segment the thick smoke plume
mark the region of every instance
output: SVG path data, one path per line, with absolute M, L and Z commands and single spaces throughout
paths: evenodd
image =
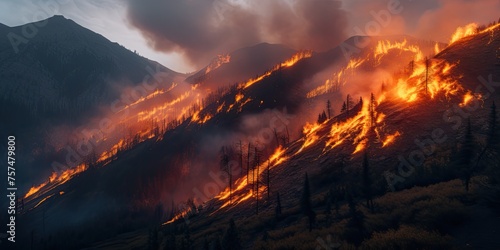
M 240 48 L 262 42 L 280 43 L 296 49 L 312 49 L 318 51 L 325 50 L 336 46 L 346 38 L 344 31 L 347 25 L 346 11 L 342 10 L 340 1 L 326 0 L 299 0 L 291 2 L 284 0 L 266 1 L 262 0 L 242 3 L 228 0 L 201 0 L 179 1 L 170 0 L 164 1 L 153 0 L 135 1 L 129 0 L 128 5 L 128 16 L 131 24 L 140 30 L 148 40 L 151 46 L 157 50 L 167 52 L 181 52 L 194 65 L 198 66 L 205 65 L 215 54 L 227 53 Z

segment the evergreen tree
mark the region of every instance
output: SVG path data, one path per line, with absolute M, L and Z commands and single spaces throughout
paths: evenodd
M 280 198 L 279 191 L 277 194 L 277 198 L 275 212 L 276 219 L 279 220 L 281 218 L 282 210 Z
M 460 174 L 465 186 L 465 191 L 469 191 L 470 180 L 473 173 L 473 169 L 471 165 L 472 159 L 474 155 L 474 144 L 470 119 L 469 117 L 468 119 L 464 139 L 461 150 L 460 155 Z
M 366 199 L 366 206 L 373 211 L 372 189 L 372 178 L 370 169 L 369 165 L 368 154 L 365 152 L 363 159 L 362 167 L 363 171 L 362 175 L 363 191 L 364 198 Z
M 327 109 L 328 119 L 331 119 L 332 113 L 333 113 L 331 108 L 331 104 L 330 100 L 327 100 Z
M 349 190 L 346 194 L 346 199 L 348 204 L 349 210 L 349 218 L 345 232 L 344 231 L 344 236 L 348 242 L 353 243 L 358 246 L 360 245 L 364 238 L 364 216 L 362 212 L 356 209 L 356 204 L 352 195 Z
M 376 103 L 375 98 L 372 92 L 371 94 L 369 106 L 370 122 L 372 127 L 375 126 L 375 111 Z
M 495 102 L 493 102 L 490 109 L 490 114 L 488 120 L 488 129 L 486 143 L 478 158 L 474 169 L 475 169 L 477 172 L 480 161 L 487 151 L 490 151 L 494 153 L 492 154 L 497 154 L 498 150 L 497 147 L 498 143 L 497 120 L 497 115 Z
M 304 215 L 308 216 L 309 220 L 309 231 L 312 231 L 312 227 L 314 223 L 316 214 L 312 208 L 311 198 L 310 187 L 307 173 L 306 172 L 305 177 L 303 189 L 301 200 L 301 205 L 302 211 Z
M 496 107 L 495 102 L 493 102 L 490 109 L 489 121 L 487 122 L 489 123 L 488 130 L 487 147 L 489 147 L 493 149 L 495 149 L 495 147 L 498 143 L 498 124 Z
M 345 103 L 344 101 L 341 109 L 341 113 L 343 113 L 347 111 L 346 101 Z

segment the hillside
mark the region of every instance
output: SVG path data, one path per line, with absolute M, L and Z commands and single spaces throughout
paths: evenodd
M 363 243 L 368 248 L 379 243 L 356 231 L 350 235 L 343 229 L 363 230 L 350 225 L 356 214 L 349 205 L 355 202 L 359 210 L 368 217 L 369 230 L 378 232 L 382 241 L 389 234 L 417 234 L 436 244 L 422 247 L 447 247 L 450 241 L 446 227 L 436 236 L 424 225 L 417 225 L 411 212 L 406 213 L 391 205 L 391 201 L 405 199 L 404 204 L 422 201 L 421 213 L 427 213 L 432 209 L 427 203 L 437 203 L 442 215 L 476 201 L 477 195 L 463 192 L 454 169 L 454 161 L 464 137 L 465 116 L 471 116 L 472 126 L 481 148 L 488 130 L 486 119 L 493 100 L 498 101 L 498 93 L 476 95 L 474 78 L 499 79 L 498 60 L 494 52 L 500 45 L 498 27 L 492 32 L 485 32 L 464 38 L 440 51 L 434 51 L 434 44 L 407 37 L 375 37 L 350 58 L 345 57 L 344 46 L 354 46 L 358 37 L 351 38 L 335 49 L 322 53 L 300 52 L 288 60 L 280 60 L 259 74 L 206 98 L 169 129 L 119 150 L 111 159 L 99 162 L 69 180 L 50 182 L 32 196 L 26 198 L 26 209 L 22 218 L 25 227 L 55 235 L 70 237 L 94 230 L 73 245 L 55 240 L 49 244 L 63 248 L 70 247 L 109 246 L 119 247 L 124 241 L 141 247 L 159 230 L 162 245 L 192 243 L 198 250 L 205 240 L 214 244 L 223 237 L 229 218 L 234 218 L 238 227 L 246 233 L 242 237 L 243 249 L 252 249 L 252 239 L 263 239 L 258 243 L 269 248 L 293 248 L 289 244 L 301 244 L 304 249 L 314 247 L 317 237 L 327 237 L 326 233 L 333 232 L 346 248 Z M 299 233 L 307 230 L 307 221 L 300 213 L 299 196 L 303 190 L 305 173 L 309 175 L 313 209 L 317 212 L 325 210 L 330 196 L 339 207 L 334 226 L 327 224 L 326 215 L 318 214 L 313 233 Z M 363 206 L 361 171 L 364 154 L 368 157 L 373 180 L 372 195 L 377 206 L 373 211 Z M 226 189 L 227 179 L 212 179 L 225 174 L 220 170 L 224 153 L 241 168 L 239 175 L 235 175 L 233 189 Z M 338 110 L 347 101 L 346 109 L 321 122 L 316 122 L 319 113 L 326 109 L 325 102 L 330 99 L 334 110 Z M 279 192 L 283 217 L 275 220 L 275 198 Z M 400 169 L 402 157 L 417 169 L 410 173 Z M 431 184 L 435 186 L 405 190 L 408 194 L 386 192 Z M 396 210 L 402 215 L 400 223 L 390 217 L 391 212 Z M 74 214 L 65 225 L 57 223 L 66 214 Z M 222 72 L 232 64 L 227 62 L 210 73 Z M 498 163 L 498 157 L 491 153 L 484 161 Z M 422 148 L 421 143 L 430 139 L 440 141 Z M 387 182 L 396 175 L 404 180 L 397 183 Z M 282 242 L 292 236 L 298 237 L 291 243 Z M 235 148 L 233 153 L 225 153 L 225 147 Z M 192 208 L 192 204 L 201 205 L 201 211 Z M 383 224 L 389 220 L 394 220 L 395 226 Z M 150 229 L 132 233 L 137 227 Z M 210 185 L 216 187 L 214 191 L 207 191 Z M 479 182 L 484 178 L 480 176 L 473 180 Z M 466 216 L 461 209 L 457 216 Z M 344 99 L 348 93 L 353 100 Z M 479 101 L 483 104 L 473 107 Z

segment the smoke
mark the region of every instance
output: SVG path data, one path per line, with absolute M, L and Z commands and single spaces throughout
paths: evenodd
M 344 7 L 348 13 L 349 25 L 348 31 L 349 35 L 359 35 L 360 31 L 366 34 L 373 35 L 397 35 L 402 34 L 411 35 L 419 38 L 442 42 L 448 42 L 450 37 L 457 27 L 473 22 L 481 24 L 486 24 L 499 19 L 498 15 L 500 8 L 500 1 L 496 0 L 481 0 L 477 1 L 467 0 L 423 0 L 419 1 L 383 0 L 351 0 L 349 1 L 344 1 Z M 381 27 L 376 34 L 370 34 L 369 27 L 370 22 L 377 22 Z M 392 7 L 399 11 L 384 16 L 382 13 L 389 13 Z
M 227 53 L 240 48 L 262 42 L 280 43 L 296 49 L 311 49 L 319 51 L 325 50 L 336 46 L 346 38 L 345 29 L 347 22 L 346 12 L 342 10 L 340 1 L 326 0 L 297 0 L 292 3 L 286 0 L 266 1 L 262 0 L 242 3 L 237 3 L 227 0 L 221 0 L 159 1 L 155 0 L 135 1 L 129 0 L 128 5 L 128 17 L 131 25 L 139 29 L 147 39 L 150 46 L 159 51 L 181 53 L 194 65 L 199 66 L 204 65 L 216 54 Z
M 432 39 L 448 43 L 451 36 L 457 27 L 473 22 L 480 24 L 486 24 L 499 19 L 500 1 L 496 0 L 482 0 L 478 1 L 462 0 L 439 0 L 440 7 L 437 9 L 428 10 L 422 14 L 418 21 L 418 26 L 414 32 L 415 35 L 424 38 Z

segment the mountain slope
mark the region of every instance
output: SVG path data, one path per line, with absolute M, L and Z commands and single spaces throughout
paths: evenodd
M 219 172 L 219 151 L 228 136 L 232 141 L 244 138 L 251 139 L 266 128 L 266 124 L 253 127 L 257 120 L 271 121 L 273 116 L 266 116 L 266 111 L 287 108 L 290 115 L 297 115 L 290 123 L 290 131 L 298 130 L 307 121 L 314 121 L 317 114 L 301 105 L 307 98 L 306 93 L 318 86 L 310 86 L 311 79 L 325 70 L 333 73 L 350 65 L 340 48 L 324 53 L 314 53 L 289 67 L 279 67 L 252 84 L 236 85 L 184 121 L 175 129 L 167 131 L 163 136 L 148 140 L 119 154 L 115 160 L 105 166 L 99 166 L 76 177 L 52 190 L 47 190 L 38 197 L 34 197 L 26 207 L 35 208 L 25 214 L 24 222 L 31 227 L 40 228 L 40 208 L 45 208 L 55 224 L 58 214 L 64 214 L 65 207 L 73 207 L 82 213 L 90 208 L 98 207 L 106 210 L 92 218 L 103 225 L 114 222 L 119 223 L 116 227 L 126 227 L 128 221 L 121 220 L 119 214 L 131 220 L 141 217 L 153 217 L 153 208 L 161 201 L 167 206 L 172 200 L 181 201 L 196 195 L 194 187 L 204 191 L 207 177 Z M 323 123 L 306 126 L 300 138 L 284 143 L 275 158 L 269 157 L 280 143 L 271 142 L 258 151 L 262 151 L 262 172 L 270 158 L 272 182 L 271 193 L 273 198 L 279 191 L 284 208 L 295 209 L 298 194 L 301 190 L 304 173 L 310 174 L 315 192 L 326 191 L 335 182 L 346 185 L 359 182 L 359 171 L 364 150 L 369 153 L 374 174 L 377 178 L 375 193 L 385 192 L 388 186 L 382 174 L 386 171 L 394 171 L 398 174 L 399 155 L 408 158 L 415 151 L 424 151 L 414 140 L 426 141 L 433 136 L 435 129 L 441 129 L 448 139 L 436 146 L 435 157 L 425 159 L 449 159 L 455 145 L 461 141 L 464 122 L 456 129 L 445 119 L 448 108 L 460 105 L 466 92 L 472 89 L 465 80 L 474 78 L 476 74 L 488 75 L 494 61 L 490 58 L 484 61 L 484 65 L 472 73 L 464 69 L 457 71 L 461 64 L 454 60 L 469 51 L 462 48 L 476 48 L 467 61 L 480 61 L 473 55 L 485 55 L 498 48 L 498 34 L 491 43 L 484 43 L 479 34 L 453 45 L 431 59 L 431 74 L 434 78 L 429 80 L 429 93 L 421 91 L 423 82 L 421 69 L 416 66 L 408 70 L 409 63 L 415 55 L 403 49 L 385 52 L 383 56 L 371 55 L 381 39 L 374 39 L 371 44 L 354 57 L 357 66 L 344 71 L 355 76 L 377 68 L 386 68 L 389 72 L 397 71 L 389 78 L 404 79 L 405 86 L 398 85 L 399 81 L 389 82 L 385 89 L 382 82 L 387 79 L 364 78 L 377 88 L 376 125 L 368 126 L 368 98 L 345 112 Z M 227 191 L 203 205 L 201 214 L 189 226 L 198 241 L 204 235 L 216 233 L 218 229 L 206 228 L 209 224 L 225 220 L 230 216 L 258 221 L 258 217 L 253 216 L 257 202 L 251 185 L 245 185 L 233 192 L 234 204 L 228 202 Z M 486 109 L 493 99 L 498 100 L 498 92 L 490 99 L 485 100 L 485 106 L 475 111 L 473 124 L 482 134 Z M 438 83 L 449 83 L 458 90 L 449 95 L 442 88 L 433 95 L 435 78 L 438 88 L 449 87 Z M 271 215 L 274 207 L 272 202 L 262 200 L 260 213 Z M 324 92 L 320 95 L 337 97 L 335 108 L 344 100 L 343 93 Z M 409 177 L 395 188 L 404 188 L 414 185 L 416 180 Z M 240 137 L 232 135 L 242 133 L 248 127 L 255 131 Z M 53 224 L 51 230 L 63 230 L 64 225 Z M 101 227 L 89 222 L 85 228 Z M 98 185 L 86 185 L 94 180 L 100 180 Z M 163 210 L 179 212 L 176 206 Z M 127 217 L 127 210 L 135 211 L 133 216 Z M 394 58 L 403 58 L 395 67 Z M 111 212 L 119 208 L 124 209 L 115 215 Z M 498 80 L 498 71 L 494 71 L 492 77 Z M 295 215 L 288 223 L 301 218 Z M 355 38 L 346 41 L 352 46 Z M 254 237 L 263 237 L 261 230 Z M 354 99 L 356 104 L 360 94 L 356 94 Z M 180 220 L 174 225 L 182 225 L 184 220 Z M 109 235 L 91 239 L 97 241 Z M 425 161 L 426 167 L 435 163 Z M 240 179 L 235 186 L 246 182 Z M 103 203 L 109 204 L 106 208 L 101 208 Z M 405 87 L 402 92 L 398 91 L 400 87 Z M 52 194 L 48 200 L 42 200 Z M 349 163 L 344 166 L 344 159 Z M 351 83 L 349 75 L 347 84 Z M 450 169 L 439 169 L 444 172 Z
M 57 120 L 68 115 L 73 118 L 81 118 L 95 110 L 98 106 L 108 104 L 119 96 L 116 88 L 136 85 L 152 72 L 162 71 L 171 75 L 172 80 L 181 75 L 145 58 L 139 56 L 117 44 L 111 42 L 104 37 L 82 27 L 72 21 L 61 16 L 54 16 L 46 20 L 20 26 L 1 29 L 2 38 L 0 42 L 0 94 L 0 100 L 4 107 L 8 106 L 10 110 L 25 110 L 33 117 L 47 117 Z M 10 43 L 7 34 L 23 35 L 27 27 L 37 27 L 37 33 L 25 43 L 21 43 L 16 46 Z M 19 121 L 25 121 L 26 117 L 15 117 Z M 2 114 L 6 114 L 9 110 L 2 109 Z
M 186 81 L 194 84 L 199 83 L 213 89 L 222 86 L 230 85 L 253 77 L 271 68 L 275 65 L 291 57 L 296 51 L 293 50 L 282 45 L 263 43 L 251 47 L 243 48 L 226 55 L 222 55 L 217 58 L 214 58 L 211 64 L 185 79 Z

